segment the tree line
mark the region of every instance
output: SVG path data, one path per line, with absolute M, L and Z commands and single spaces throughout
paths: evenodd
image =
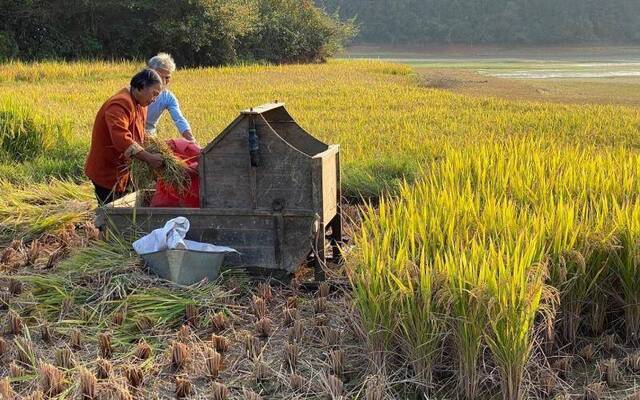
M 181 66 L 204 66 L 256 61 L 280 63 L 321 61 L 332 55 L 356 32 L 353 23 L 345 22 L 317 7 L 312 0 L 45 0 L 0 0 L 0 60 L 14 59 L 29 60 L 58 59 L 68 60 L 81 59 L 144 59 L 160 51 L 170 52 Z
M 330 13 L 337 12 L 344 21 L 355 17 L 360 30 L 358 42 L 381 43 L 494 43 L 498 44 L 519 43 L 543 44 L 582 43 L 632 43 L 640 41 L 640 1 L 634 0 L 420 0 L 316 0 L 317 4 Z

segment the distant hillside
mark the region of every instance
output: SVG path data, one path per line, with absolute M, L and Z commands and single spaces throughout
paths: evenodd
M 429 42 L 448 43 L 494 43 L 498 44 L 519 43 L 543 44 L 578 43 L 640 43 L 640 0 L 419 0 L 315 0 L 317 4 L 331 13 L 337 11 L 342 19 L 355 18 L 360 27 L 360 34 L 356 40 L 362 43 L 403 43 L 412 44 Z

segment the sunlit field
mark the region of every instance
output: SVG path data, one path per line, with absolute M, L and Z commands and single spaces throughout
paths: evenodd
M 37 386 L 37 377 L 49 371 L 38 360 L 52 363 L 72 377 L 83 368 L 101 368 L 106 356 L 105 331 L 113 343 L 112 364 L 120 386 L 131 386 L 131 374 L 142 374 L 141 394 L 169 396 L 177 375 L 191 377 L 200 397 L 226 383 L 233 398 L 248 398 L 243 389 L 262 393 L 263 398 L 418 398 L 427 393 L 431 398 L 520 399 L 600 391 L 606 396 L 622 398 L 635 394 L 640 362 L 637 346 L 640 333 L 640 153 L 640 109 L 630 106 L 522 101 L 456 93 L 449 88 L 425 85 L 423 72 L 400 63 L 338 60 L 321 65 L 247 66 L 178 70 L 171 85 L 200 145 L 208 143 L 245 108 L 276 100 L 285 102 L 291 115 L 313 135 L 326 142 L 341 144 L 343 193 L 353 212 L 344 266 L 334 268 L 328 305 L 326 287 L 310 294 L 289 287 L 253 286 L 242 273 L 221 282 L 184 289 L 154 284 L 141 269 L 126 242 L 97 243 L 91 221 L 92 193 L 81 172 L 96 110 L 142 66 L 134 63 L 6 64 L 0 68 L 0 191 L 0 242 L 5 242 L 1 274 L 11 290 L 2 292 L 9 332 L 3 341 L 18 355 L 26 345 L 36 347 L 22 361 L 24 374 L 11 378 L 23 395 Z M 83 335 L 76 363 L 62 365 L 54 346 L 40 343 L 43 326 L 55 331 L 60 342 Z M 224 352 L 226 370 L 212 378 L 214 341 L 229 340 L 232 350 Z M 178 135 L 166 115 L 159 131 L 164 139 Z M 153 348 L 152 356 L 136 359 L 142 339 Z M 79 384 L 70 379 L 60 398 L 71 397 Z M 4 377 L 12 367 L 4 359 L 0 367 Z

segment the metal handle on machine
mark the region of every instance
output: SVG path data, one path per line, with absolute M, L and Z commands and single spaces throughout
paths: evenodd
M 252 167 L 257 167 L 259 163 L 259 140 L 256 129 L 255 124 L 255 119 L 253 116 L 250 120 L 249 133 L 248 137 L 249 143 L 249 148 L 251 164 Z

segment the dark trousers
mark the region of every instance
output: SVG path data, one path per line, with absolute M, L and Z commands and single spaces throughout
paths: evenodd
M 94 183 L 93 183 L 95 190 L 95 195 L 99 206 L 103 206 L 116 200 L 122 197 L 128 193 L 126 192 L 116 192 L 112 189 L 104 188 Z

